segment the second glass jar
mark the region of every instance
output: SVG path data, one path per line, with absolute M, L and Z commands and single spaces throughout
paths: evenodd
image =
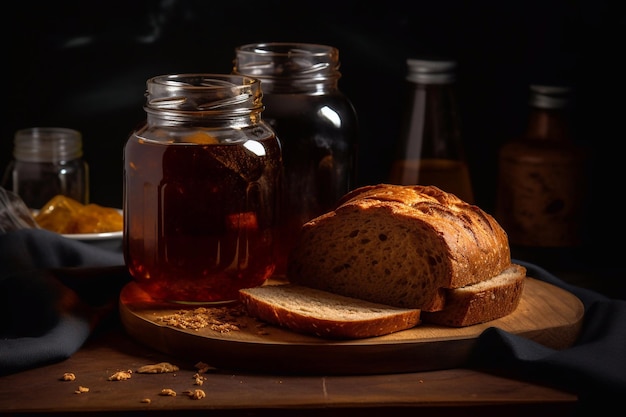
M 83 145 L 81 132 L 73 129 L 56 127 L 35 127 L 20 130 L 15 133 L 13 154 L 14 158 L 6 169 L 5 176 L 2 182 L 3 187 L 19 195 L 26 205 L 33 209 L 39 209 L 50 200 L 58 195 L 64 195 L 85 204 L 89 204 L 89 166 L 83 158 Z
M 273 130 L 261 119 L 262 95 L 259 81 L 246 76 L 206 74 L 180 74 L 155 77 L 147 81 L 146 122 L 131 134 L 124 148 L 124 256 L 130 272 L 137 283 L 154 299 L 181 303 L 221 303 L 237 300 L 239 289 L 261 285 L 274 271 L 274 245 L 281 164 L 280 144 Z
M 277 277 L 284 276 L 289 253 L 302 225 L 313 218 L 333 209 L 340 198 L 353 188 L 356 180 L 358 123 L 356 112 L 350 100 L 339 90 L 338 83 L 341 76 L 338 48 L 326 45 L 293 43 L 259 43 L 239 46 L 235 51 L 233 73 L 254 77 L 261 80 L 265 108 L 263 116 L 276 132 L 281 143 L 284 171 L 276 272 Z

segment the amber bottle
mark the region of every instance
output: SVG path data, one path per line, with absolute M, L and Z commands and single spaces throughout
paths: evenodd
M 529 118 L 525 134 L 508 142 L 500 149 L 498 167 L 498 183 L 495 216 L 507 232 L 514 254 L 536 261 L 549 261 L 546 256 L 558 249 L 579 247 L 583 243 L 585 232 L 585 206 L 589 188 L 589 152 L 574 140 L 571 115 L 572 100 L 570 87 L 530 85 Z

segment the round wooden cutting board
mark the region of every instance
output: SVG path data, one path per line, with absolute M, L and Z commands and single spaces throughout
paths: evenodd
M 266 324 L 245 315 L 234 316 L 225 321 L 218 316 L 227 309 L 238 312 L 241 307 L 207 307 L 204 311 L 195 306 L 159 303 L 153 300 L 134 283 L 126 284 L 120 295 L 120 316 L 127 333 L 138 341 L 157 350 L 194 363 L 203 362 L 218 368 L 258 372 L 275 373 L 322 374 L 327 375 L 393 373 L 448 369 L 462 366 L 478 336 L 488 327 L 496 327 L 555 349 L 563 349 L 573 345 L 580 331 L 584 313 L 582 302 L 574 295 L 553 285 L 528 277 L 519 306 L 513 313 L 500 319 L 477 325 L 457 328 L 421 324 L 411 329 L 379 337 L 344 341 L 336 341 L 296 333 Z M 219 325 L 213 328 L 209 325 L 195 329 L 183 329 L 167 323 L 167 319 L 195 309 L 200 317 L 217 317 Z

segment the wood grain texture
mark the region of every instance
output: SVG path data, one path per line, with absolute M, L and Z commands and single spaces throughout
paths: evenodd
M 259 327 L 259 321 L 249 317 L 239 318 L 240 330 L 221 333 L 207 327 L 196 330 L 185 330 L 165 325 L 158 319 L 181 310 L 196 308 L 154 302 L 132 282 L 122 290 L 120 297 L 120 318 L 127 333 L 138 341 L 164 353 L 183 358 L 193 357 L 220 368 L 276 373 L 321 374 L 375 374 L 450 369 L 464 365 L 478 336 L 488 327 L 496 327 L 556 349 L 563 349 L 574 344 L 580 330 L 584 313 L 582 302 L 571 293 L 550 284 L 528 277 L 518 309 L 510 315 L 487 323 L 461 328 L 454 328 L 432 325 L 420 325 L 411 329 L 384 336 L 358 340 L 336 341 L 295 333 L 285 329 L 267 325 Z
M 357 415 L 361 417 L 388 415 L 429 417 L 478 415 L 485 417 L 572 416 L 577 400 L 575 395 L 549 387 L 469 369 L 455 369 L 426 372 L 383 375 L 329 376 L 259 374 L 216 370 L 203 374 L 206 378 L 202 386 L 194 385 L 195 358 L 174 358 L 156 351 L 129 338 L 117 322 L 112 329 L 99 331 L 77 352 L 65 361 L 11 375 L 0 377 L 0 415 L 14 416 L 54 415 L 78 417 L 109 416 L 221 416 L 264 417 L 321 416 L 339 417 Z M 141 366 L 164 361 L 180 366 L 178 373 L 142 374 L 134 372 L 129 380 L 109 382 L 108 377 L 118 370 L 136 370 Z M 203 400 L 191 400 L 183 392 L 201 387 L 208 395 Z M 59 380 L 65 372 L 74 372 L 77 380 L 70 382 Z M 159 396 L 164 387 L 177 391 L 177 397 Z M 89 387 L 89 393 L 74 394 L 79 386 Z M 141 402 L 146 398 L 152 399 L 150 404 Z

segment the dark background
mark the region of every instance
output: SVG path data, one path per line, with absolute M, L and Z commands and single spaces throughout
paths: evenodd
M 91 167 L 91 201 L 102 205 L 122 207 L 122 148 L 131 131 L 144 118 L 143 104 L 146 79 L 165 73 L 203 72 L 230 73 L 235 46 L 246 43 L 278 41 L 323 43 L 339 47 L 342 66 L 341 90 L 353 101 L 360 119 L 359 186 L 385 181 L 399 127 L 406 58 L 428 55 L 446 56 L 458 61 L 458 89 L 465 144 L 478 206 L 492 213 L 495 196 L 497 150 L 503 142 L 523 131 L 527 120 L 528 85 L 532 83 L 570 83 L 578 92 L 574 122 L 576 139 L 591 146 L 594 164 L 590 234 L 587 244 L 588 265 L 606 264 L 623 254 L 623 222 L 614 201 L 623 190 L 623 172 L 619 167 L 624 139 L 624 44 L 626 40 L 624 2 L 604 0 L 567 1 L 563 0 L 465 1 L 456 0 L 360 2 L 354 1 L 253 1 L 114 0 L 108 1 L 14 3 L 12 13 L 4 13 L 4 41 L 10 51 L 3 61 L 11 74 L 4 81 L 4 113 L 0 143 L 0 168 L 10 161 L 14 131 L 33 126 L 55 126 L 75 128 L 83 133 L 85 156 Z M 613 244 L 619 231 L 619 244 Z

